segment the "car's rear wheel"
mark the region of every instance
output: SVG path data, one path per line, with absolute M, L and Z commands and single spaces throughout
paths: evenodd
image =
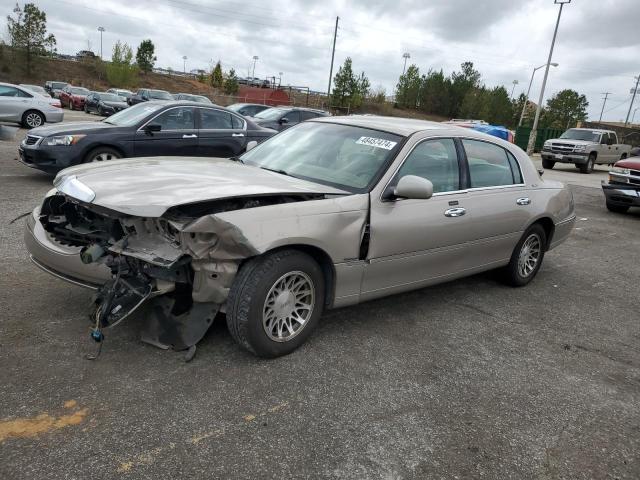
M 630 206 L 623 206 L 614 204 L 607 201 L 606 204 L 606 208 L 610 211 L 616 213 L 625 213 L 629 210 Z
M 545 159 L 542 160 L 542 165 L 544 169 L 553 169 L 555 165 L 556 162 L 551 160 Z
M 279 251 L 251 259 L 242 266 L 229 293 L 226 316 L 228 328 L 234 340 L 244 348 L 260 357 L 271 358 L 289 354 L 305 342 L 318 324 L 323 308 L 325 295 L 322 269 L 313 258 L 302 252 L 293 249 Z
M 121 153 L 114 149 L 109 147 L 97 147 L 88 153 L 85 159 L 85 163 L 90 163 L 107 161 L 122 158 Z
M 586 163 L 578 166 L 579 169 L 581 173 L 589 174 L 593 171 L 596 159 L 596 155 L 593 153 L 591 153 L 588 158 Z
M 546 234 L 544 228 L 539 224 L 535 224 L 527 229 L 516 246 L 512 254 L 509 264 L 504 268 L 505 280 L 508 284 L 518 287 L 526 285 L 535 277 L 540 268 L 544 258 L 546 242 Z
M 86 103 L 85 102 L 84 109 L 83 107 L 85 113 L 88 113 L 86 114 L 90 113 L 89 109 Z
M 69 110 L 75 110 L 73 102 L 71 98 L 69 98 L 68 102 L 68 106 Z
M 33 110 L 27 110 L 23 115 L 21 121 L 23 127 L 28 129 L 39 127 L 45 123 L 45 119 L 44 115 L 37 111 Z

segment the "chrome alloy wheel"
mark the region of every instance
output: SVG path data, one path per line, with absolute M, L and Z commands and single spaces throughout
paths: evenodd
M 36 113 L 29 113 L 26 117 L 26 122 L 29 127 L 33 128 L 38 127 L 42 125 L 42 119 L 40 115 Z
M 267 294 L 263 309 L 263 328 L 270 339 L 277 342 L 286 342 L 298 335 L 304 328 L 311 317 L 315 303 L 315 290 L 312 280 L 306 273 L 299 271 L 292 271 L 281 276 L 273 285 Z
M 524 278 L 528 278 L 535 270 L 541 257 L 541 240 L 537 233 L 532 233 L 524 242 L 521 248 L 518 261 L 518 273 Z

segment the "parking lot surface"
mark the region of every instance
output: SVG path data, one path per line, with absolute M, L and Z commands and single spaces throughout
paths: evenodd
M 195 360 L 185 364 L 181 354 L 159 350 L 139 342 L 136 317 L 107 332 L 102 354 L 96 362 L 84 358 L 95 347 L 89 339 L 87 311 L 91 293 L 48 276 L 29 263 L 22 241 L 23 220 L 11 221 L 34 207 L 51 186 L 51 177 L 17 163 L 17 143 L 25 132 L 21 129 L 15 142 L 0 142 L 0 240 L 3 274 L 0 278 L 0 478 L 341 478 L 533 478 L 636 479 L 640 477 L 640 339 L 637 290 L 640 283 L 640 211 L 620 215 L 607 212 L 599 185 L 607 168 L 600 166 L 593 175 L 579 175 L 572 166 L 560 166 L 544 175 L 571 183 L 579 222 L 569 241 L 547 255 L 538 277 L 524 289 L 504 287 L 491 273 L 326 313 L 316 334 L 300 349 L 286 357 L 265 362 L 242 351 L 233 343 L 220 317 L 199 346 Z

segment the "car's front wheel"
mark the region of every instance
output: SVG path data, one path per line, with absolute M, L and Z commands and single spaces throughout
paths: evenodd
M 544 169 L 553 169 L 555 165 L 556 162 L 552 160 L 544 159 L 542 161 L 542 165 Z
M 588 157 L 587 162 L 584 164 L 579 165 L 578 167 L 581 173 L 589 174 L 593 171 L 596 160 L 596 155 L 592 153 Z
M 544 228 L 539 224 L 535 224 L 527 229 L 516 246 L 513 252 L 509 263 L 504 271 L 506 282 L 513 286 L 523 286 L 527 284 L 535 277 L 541 266 L 544 257 L 547 238 Z
M 34 110 L 29 110 L 24 113 L 21 120 L 22 126 L 29 129 L 39 127 L 45 123 L 45 117 L 41 113 Z
M 245 263 L 240 269 L 229 294 L 226 313 L 228 329 L 236 342 L 249 351 L 260 357 L 272 358 L 288 354 L 304 343 L 316 328 L 323 309 L 325 295 L 324 280 L 322 269 L 315 260 L 308 255 L 297 250 L 288 249 L 278 251 L 254 258 Z
M 88 153 L 85 159 L 85 163 L 101 162 L 106 161 L 123 158 L 122 157 L 121 153 L 114 149 L 109 147 L 97 147 Z

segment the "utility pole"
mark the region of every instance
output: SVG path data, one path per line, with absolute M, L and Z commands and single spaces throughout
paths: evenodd
M 625 122 L 625 126 L 628 124 L 631 111 L 633 107 L 634 101 L 638 90 L 638 86 L 640 82 L 640 75 L 636 77 L 635 76 L 636 81 L 635 88 L 634 88 L 630 106 L 627 114 Z
M 333 43 L 331 62 L 330 69 L 328 86 L 327 95 L 329 98 L 331 93 L 332 74 L 334 62 L 337 33 L 339 20 L 339 16 L 337 16 L 335 25 Z
M 612 93 L 610 92 L 604 92 L 601 94 L 605 95 L 603 102 L 601 113 L 599 119 L 599 124 L 602 120 L 602 118 L 605 107 L 607 100 L 608 96 Z
M 183 61 L 183 74 L 186 74 L 186 63 L 187 57 L 186 55 L 182 57 Z
M 406 70 L 406 65 L 407 61 L 410 57 L 410 53 L 406 52 L 404 53 L 403 54 L 404 62 L 403 71 L 402 75 L 404 75 Z
M 535 74 L 538 69 L 543 68 L 546 64 L 540 66 L 533 69 L 532 75 L 530 81 L 525 98 L 524 104 L 522 110 L 518 125 L 518 127 L 522 125 L 526 109 L 528 105 L 529 97 L 532 84 Z M 559 64 L 554 62 L 550 65 L 557 68 Z
M 544 98 L 544 94 L 553 52 L 557 35 L 560 20 L 564 4 L 572 2 L 570 0 L 554 0 L 554 4 L 559 4 L 560 6 L 556 23 L 548 58 L 546 65 L 545 72 L 535 116 L 527 148 L 527 154 L 531 155 L 533 152 L 537 135 L 537 128 L 542 107 L 542 103 Z

